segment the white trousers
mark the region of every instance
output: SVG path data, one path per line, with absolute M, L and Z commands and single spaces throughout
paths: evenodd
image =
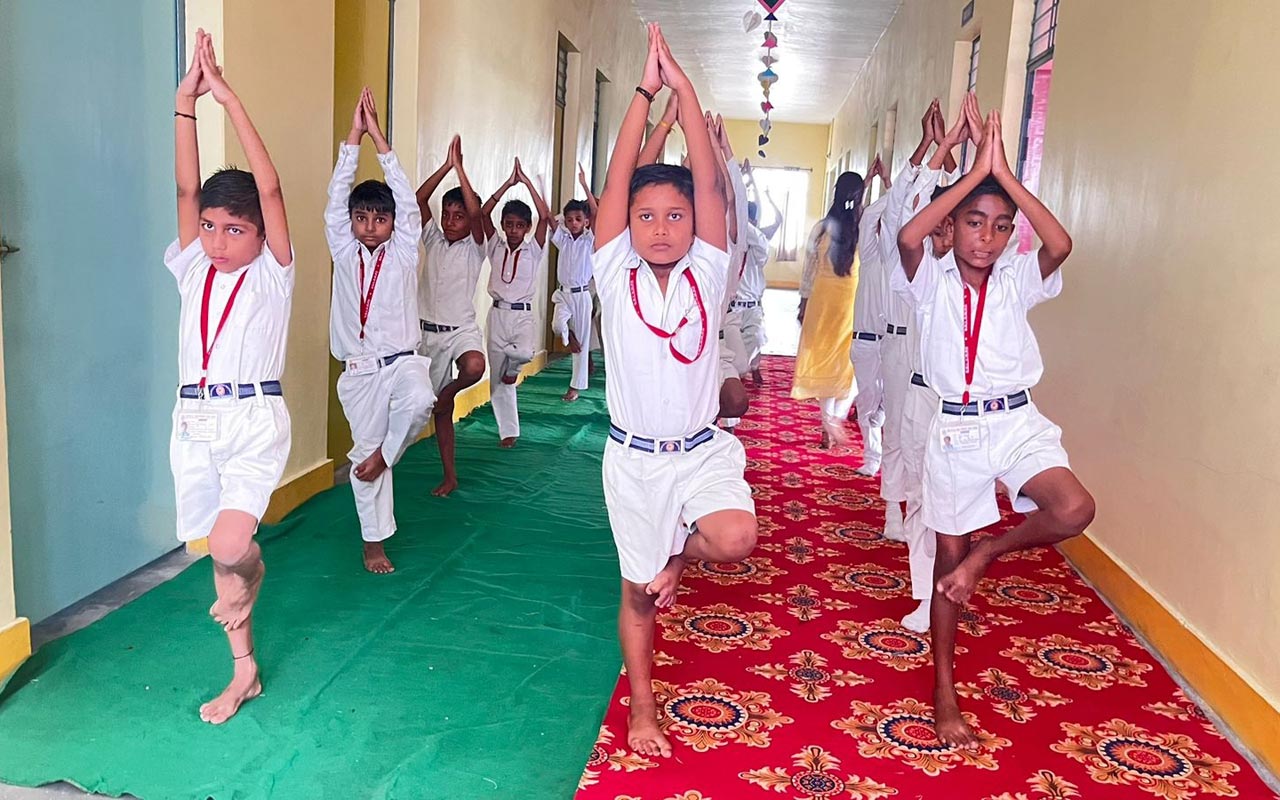
M 906 512 L 904 522 L 904 533 L 908 550 L 913 600 L 931 599 L 933 586 L 933 570 L 936 551 L 936 534 L 924 524 L 922 512 L 925 452 L 933 417 L 938 411 L 939 399 L 932 389 L 912 384 L 908 388 L 902 416 L 901 441 L 902 460 L 904 467 Z
M 744 348 L 748 361 L 748 369 L 758 369 L 763 348 L 767 342 L 764 324 L 764 312 L 762 304 L 751 308 L 734 309 L 734 313 L 739 316 L 741 336 Z
M 723 337 L 721 343 L 722 359 L 727 359 L 732 366 L 732 373 L 735 378 L 750 371 L 750 355 L 742 329 L 743 317 L 741 311 L 729 311 L 723 319 L 722 328 Z
M 363 481 L 356 477 L 353 469 L 350 479 L 364 542 L 384 541 L 396 532 L 393 503 L 393 469 L 409 445 L 415 441 L 429 419 L 436 397 L 432 387 L 430 360 L 422 355 L 403 357 L 374 373 L 356 376 L 345 373 L 338 379 L 337 392 L 352 433 L 353 445 L 348 455 L 353 468 L 380 448 L 388 468 L 373 481 Z
M 519 437 L 520 433 L 517 392 L 517 385 L 503 382 L 503 377 L 516 377 L 533 358 L 533 314 L 529 311 L 518 311 L 494 307 L 490 311 L 487 322 L 487 349 L 490 368 L 490 385 L 491 403 L 501 439 Z
M 869 464 L 880 464 L 882 457 L 882 430 L 885 420 L 883 404 L 884 398 L 879 341 L 867 341 L 854 338 L 851 348 L 851 358 L 854 364 L 857 389 L 856 401 L 858 422 L 864 445 L 864 459 Z
M 906 499 L 904 469 L 901 450 L 901 437 L 902 415 L 911 374 L 907 337 L 902 335 L 886 335 L 881 342 L 881 369 L 885 418 L 882 430 L 882 445 L 881 498 L 887 501 L 901 502 Z
M 576 336 L 581 347 L 581 352 L 573 354 L 573 371 L 571 379 L 571 387 L 580 391 L 587 389 L 589 384 L 589 360 L 592 343 L 592 316 L 593 306 L 591 293 L 586 290 L 572 294 L 567 288 L 562 287 L 553 294 L 553 332 L 560 336 L 563 344 L 568 345 L 570 330 Z
M 820 402 L 822 413 L 825 417 L 833 417 L 843 421 L 847 418 L 853 406 L 856 395 L 856 388 L 851 386 L 849 393 L 841 397 L 829 398 L 821 398 Z

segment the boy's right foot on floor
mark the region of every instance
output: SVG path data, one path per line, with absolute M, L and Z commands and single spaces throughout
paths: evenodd
M 572 402 L 578 400 L 580 395 L 578 390 L 570 387 L 562 397 L 562 400 L 566 402 Z
M 241 662 L 237 661 L 237 670 L 230 683 L 219 696 L 201 706 L 199 712 L 201 719 L 210 724 L 219 725 L 224 723 L 237 713 L 242 704 L 259 696 L 262 691 L 256 663 L 249 655 L 246 668 L 239 666 Z
M 388 467 L 380 448 L 354 468 L 353 473 L 357 479 L 365 482 L 369 482 L 377 479 Z
M 980 749 L 978 739 L 962 715 L 955 694 L 947 691 L 935 690 L 935 732 L 939 741 L 949 747 L 973 751 Z
M 507 437 L 500 440 L 499 447 L 506 449 L 514 448 L 517 441 L 517 437 Z
M 395 570 L 394 566 L 387 556 L 382 542 L 363 542 L 363 556 L 364 566 L 367 571 L 377 574 L 390 574 Z
M 432 495 L 438 497 L 448 497 L 452 492 L 458 488 L 458 482 L 456 478 L 451 477 L 447 477 L 432 491 Z
M 672 749 L 669 741 L 662 732 L 658 723 L 656 706 L 651 699 L 649 702 L 638 706 L 633 704 L 630 710 L 628 725 L 628 745 L 632 751 L 644 756 L 660 756 L 666 758 L 671 756 Z
M 757 368 L 752 370 L 752 377 L 755 384 L 758 388 L 764 386 L 765 382 L 762 375 L 761 369 Z

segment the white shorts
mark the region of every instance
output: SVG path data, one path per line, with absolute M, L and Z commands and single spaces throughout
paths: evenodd
M 622 445 L 611 439 L 606 444 L 603 462 L 603 486 L 610 523 L 618 553 L 622 577 L 630 582 L 644 584 L 653 580 L 673 555 L 683 552 L 691 526 L 706 515 L 722 510 L 740 510 L 755 514 L 751 490 L 744 477 L 746 462 L 745 448 L 737 437 L 718 429 L 712 440 L 687 452 L 668 454 L 653 454 Z
M 923 486 L 923 520 L 928 527 L 940 533 L 963 536 L 999 521 L 1000 517 L 996 499 L 996 480 L 1000 481 L 1007 489 L 1015 511 L 1028 513 L 1038 509 L 1030 498 L 1020 495 L 1021 488 L 1030 480 L 1046 470 L 1057 467 L 1069 468 L 1068 456 L 1061 444 L 1061 429 L 1041 414 L 1032 402 L 1017 409 L 974 416 L 935 415 L 928 435 Z M 956 442 L 959 426 L 977 426 L 978 446 L 972 450 L 945 452 L 943 444 L 944 435 Z
M 475 351 L 484 354 L 484 343 L 479 327 L 473 321 L 453 331 L 445 332 L 433 332 L 423 331 L 419 347 L 419 354 L 430 358 L 430 371 L 433 390 L 438 395 L 453 378 L 453 371 L 456 360 L 466 352 Z
M 171 468 L 175 484 L 178 540 L 187 542 L 208 536 L 219 513 L 224 510 L 243 511 L 260 521 L 282 476 L 290 450 L 291 432 L 290 416 L 282 396 L 240 399 L 200 400 L 179 398 L 173 411 L 170 451 Z M 218 438 L 210 442 L 183 441 L 180 437 L 180 416 L 185 412 L 216 413 L 218 418 Z

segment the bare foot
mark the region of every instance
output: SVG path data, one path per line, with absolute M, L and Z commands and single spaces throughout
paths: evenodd
M 516 385 L 519 375 L 518 374 L 504 375 L 501 380 L 503 384 L 508 385 Z
M 662 732 L 658 723 L 656 708 L 650 704 L 631 705 L 628 724 L 628 744 L 633 752 L 646 756 L 660 756 L 666 758 L 671 756 L 672 749 L 669 741 Z
M 935 730 L 938 740 L 945 746 L 973 751 L 980 749 L 976 735 L 962 716 L 954 693 L 945 691 L 935 691 Z
M 562 400 L 568 402 L 572 402 L 579 399 L 579 392 L 577 389 L 570 387 L 562 397 Z
M 502 439 L 499 444 L 499 447 L 506 449 L 514 448 L 517 441 L 517 437 L 507 437 Z
M 365 569 L 371 573 L 380 574 L 389 574 L 395 571 L 394 566 L 387 556 L 382 542 L 363 542 L 363 558 Z
M 354 468 L 353 473 L 355 477 L 364 482 L 369 482 L 377 479 L 388 467 L 380 448 Z
M 685 566 L 685 560 L 679 556 L 672 556 L 661 572 L 647 585 L 645 590 L 648 595 L 655 596 L 655 605 L 659 608 L 668 608 L 674 605 Z
M 259 559 L 254 573 L 247 578 L 221 569 L 215 565 L 215 584 L 219 597 L 211 607 L 209 612 L 216 622 L 228 631 L 241 627 L 249 617 L 260 591 L 265 574 L 265 564 Z
M 437 497 L 448 497 L 452 492 L 458 488 L 458 482 L 456 477 L 446 477 L 431 493 Z
M 573 332 L 570 332 L 569 337 L 569 349 L 571 353 L 576 354 L 581 353 L 582 351 L 581 343 Z
M 242 704 L 259 696 L 262 691 L 256 663 L 251 656 L 246 659 L 248 666 L 242 669 L 237 661 L 236 673 L 231 682 L 219 696 L 201 706 L 199 711 L 200 717 L 205 722 L 216 725 L 223 724 L 237 713 Z
M 986 542 L 978 542 L 959 566 L 939 580 L 936 587 L 939 592 L 956 605 L 962 605 L 971 597 L 989 565 L 990 560 L 986 555 L 988 548 L 982 546 Z
M 757 387 L 762 387 L 765 383 L 760 369 L 758 368 L 752 370 L 753 381 Z
M 821 439 L 819 445 L 819 449 L 826 450 L 830 449 L 831 445 L 831 441 L 829 433 L 824 429 L 822 430 Z

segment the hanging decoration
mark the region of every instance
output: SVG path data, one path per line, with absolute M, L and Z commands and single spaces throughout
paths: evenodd
M 765 54 L 761 59 L 765 69 L 757 75 L 764 99 L 761 105 L 763 116 L 760 122 L 761 133 L 758 137 L 758 154 L 761 159 L 768 158 L 764 148 L 769 144 L 772 128 L 771 113 L 775 106 L 770 100 L 772 88 L 779 80 L 779 75 L 773 68 L 780 61 L 773 53 L 778 47 L 778 39 L 773 29 L 773 23 L 777 21 L 776 12 L 787 0 L 757 0 L 767 13 L 763 20 L 768 23 L 762 44 Z M 744 16 L 744 30 L 748 33 L 757 27 L 761 21 L 758 12 L 752 11 Z

